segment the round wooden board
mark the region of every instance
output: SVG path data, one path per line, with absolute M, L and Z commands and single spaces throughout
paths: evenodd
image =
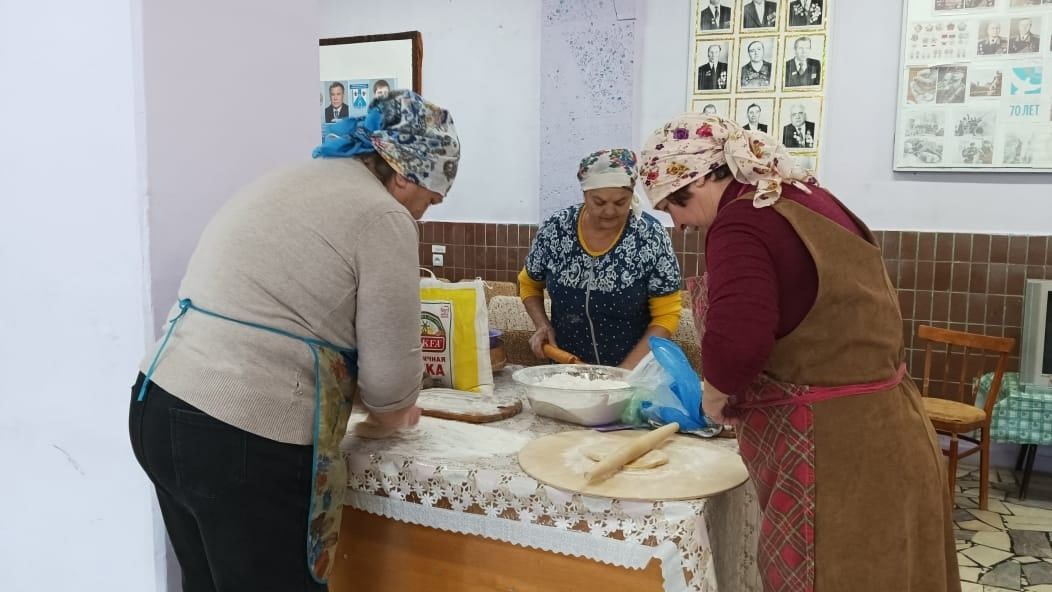
M 587 484 L 584 475 L 596 463 L 586 456 L 586 451 L 605 442 L 619 445 L 639 436 L 642 432 L 630 431 L 603 433 L 587 430 L 577 430 L 550 435 L 532 441 L 519 452 L 519 464 L 525 472 L 542 483 L 561 489 L 595 496 L 638 501 L 683 500 L 708 497 L 736 488 L 749 478 L 746 469 L 739 455 L 700 439 L 678 435 L 671 438 L 658 448 L 670 458 L 668 464 L 651 469 L 632 470 L 624 469 L 605 481 L 591 485 Z

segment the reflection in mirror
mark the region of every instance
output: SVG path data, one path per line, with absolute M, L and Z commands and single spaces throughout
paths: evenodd
M 364 116 L 370 101 L 393 90 L 410 89 L 421 94 L 422 40 L 420 32 L 412 32 L 325 39 L 320 40 L 319 116 L 322 124 L 349 117 Z

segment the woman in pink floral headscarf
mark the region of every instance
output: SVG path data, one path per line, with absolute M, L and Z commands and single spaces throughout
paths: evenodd
M 689 279 L 702 347 L 705 414 L 737 425 L 740 450 L 755 485 L 763 514 L 758 558 L 766 592 L 853 591 L 939 592 L 960 590 L 948 488 L 941 451 L 915 385 L 905 373 L 902 321 L 896 292 L 887 276 L 880 250 L 865 225 L 813 179 L 775 139 L 715 116 L 687 113 L 652 133 L 641 155 L 641 177 L 653 207 L 668 212 L 679 227 L 705 229 L 707 280 Z

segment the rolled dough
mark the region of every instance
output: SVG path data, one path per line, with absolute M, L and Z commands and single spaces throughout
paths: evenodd
M 657 429 L 637 436 L 630 441 L 625 443 L 609 455 L 600 460 L 594 467 L 584 474 L 590 483 L 597 483 L 608 478 L 619 471 L 627 464 L 637 459 L 658 446 L 678 431 L 679 423 L 672 422 Z
M 637 470 L 644 470 L 656 468 L 667 464 L 669 460 L 667 454 L 660 450 L 651 450 L 639 458 L 625 465 L 624 469 Z M 616 445 L 612 443 L 605 443 L 594 446 L 585 451 L 585 455 L 592 460 L 598 462 L 616 451 Z

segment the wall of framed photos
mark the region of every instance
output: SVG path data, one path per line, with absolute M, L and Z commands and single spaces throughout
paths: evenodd
M 908 171 L 923 170 L 1045 172 L 1052 171 L 1052 89 L 1043 83 L 1043 74 L 1052 68 L 1052 0 L 907 0 L 903 18 L 900 79 L 896 127 L 895 170 Z
M 689 75 L 688 110 L 698 112 L 711 112 L 737 121 L 748 129 L 765 132 L 782 141 L 807 169 L 817 170 L 824 125 L 824 93 L 828 83 L 826 70 L 829 42 L 831 0 L 693 0 L 691 26 L 692 50 Z

